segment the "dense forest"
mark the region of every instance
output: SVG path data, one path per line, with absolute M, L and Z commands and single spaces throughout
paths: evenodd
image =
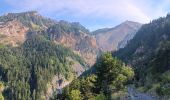
M 75 80 L 68 86 L 64 88 L 63 93 L 61 96 L 55 97 L 57 98 L 69 100 L 110 100 L 114 98 L 115 98 L 114 93 L 126 91 L 125 86 L 128 82 L 129 84 L 133 78 L 134 74 L 134 72 L 132 68 L 126 65 L 121 61 L 116 58 L 113 58 L 111 54 L 112 53 L 103 53 L 98 59 L 94 66 L 94 69 L 92 69 L 96 71 L 93 71 L 86 76 L 82 76 L 79 78 Z M 121 96 L 116 96 L 119 97 Z
M 89 66 L 85 60 L 81 55 L 82 52 L 87 54 L 84 55 L 89 55 L 89 53 L 93 52 L 94 56 L 96 55 L 96 50 L 92 50 L 95 49 L 91 43 L 91 38 L 87 29 L 77 22 L 70 23 L 66 21 L 58 21 L 43 17 L 35 11 L 29 11 L 31 12 L 15 13 L 9 13 L 0 17 L 0 25 L 1 27 L 0 38 L 5 38 L 5 41 L 0 41 L 0 97 L 9 100 L 31 100 L 47 99 L 46 95 L 49 87 L 54 76 L 58 76 L 59 80 L 63 82 L 68 80 L 69 81 L 73 80 L 77 76 L 82 73 L 82 70 L 86 70 Z M 18 44 L 15 46 L 9 43 L 6 43 L 10 36 L 10 35 L 20 39 L 20 35 L 25 35 L 22 41 L 18 42 L 14 40 L 12 42 Z M 18 25 L 17 29 L 14 29 L 16 25 Z M 68 43 L 70 46 L 63 45 Z M 27 31 L 23 31 L 24 29 L 28 29 Z M 58 84 L 58 81 L 54 83 Z M 67 38 L 70 36 L 69 40 Z M 68 41 L 71 39 L 73 41 Z
M 144 92 L 148 92 L 154 94 L 156 91 L 156 94 L 169 98 L 170 93 L 170 89 L 168 84 L 170 83 L 170 66 L 170 46 L 169 42 L 170 40 L 170 16 L 169 13 L 166 17 L 162 17 L 156 20 L 154 20 L 148 24 L 143 25 L 140 30 L 136 33 L 135 37 L 131 40 L 125 48 L 121 49 L 113 54 L 127 63 L 132 65 L 135 69 L 136 77 L 136 85 L 140 88 L 138 89 Z
M 63 75 L 67 81 L 74 74 L 73 70 L 71 68 L 71 62 L 70 62 L 65 58 L 70 57 L 79 62 L 84 66 L 83 64 L 85 64 L 81 58 L 77 55 L 76 55 L 69 49 L 65 48 L 61 45 L 57 45 L 53 43 L 45 37 L 41 35 L 35 35 L 29 37 L 22 46 L 14 48 L 5 46 L 1 46 L 0 51 L 0 71 L 1 81 L 4 85 L 5 84 L 3 94 L 6 99 L 21 100 L 29 100 L 31 99 L 36 100 L 42 98 L 44 98 L 46 91 L 48 82 L 50 82 L 53 76 L 56 75 Z
M 0 33 L 0 39 L 5 38 L 9 39 L 8 35 L 14 36 L 19 34 L 24 35 L 24 39 L 18 45 L 14 46 L 9 43 L 5 44 L 0 40 L 0 100 L 43 100 L 47 99 L 51 96 L 51 100 L 108 100 L 118 100 L 129 96 L 128 91 L 129 84 L 133 84 L 138 91 L 147 93 L 158 96 L 165 99 L 170 98 L 170 32 L 170 15 L 154 20 L 147 24 L 145 24 L 139 29 L 134 38 L 129 41 L 125 47 L 113 52 L 101 52 L 97 45 L 96 40 L 88 30 L 80 24 L 76 22 L 70 23 L 66 21 L 57 21 L 45 18 L 35 12 L 27 12 L 23 13 L 10 13 L 0 17 L 0 23 L 2 31 L 8 33 Z M 57 89 L 52 86 L 52 88 L 57 90 L 53 94 L 47 97 L 48 88 L 51 84 L 51 82 L 56 75 L 60 80 L 55 81 L 56 85 L 60 82 L 68 81 L 72 83 L 63 88 L 61 94 Z M 20 28 L 13 29 L 15 25 Z M 80 71 L 79 75 L 75 69 Z M 19 41 L 11 41 L 15 43 Z

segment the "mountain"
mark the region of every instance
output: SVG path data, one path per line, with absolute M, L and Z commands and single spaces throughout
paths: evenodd
M 86 28 L 80 24 L 76 22 L 71 23 L 66 21 L 58 21 L 43 17 L 35 11 L 29 11 L 31 12 L 15 13 L 9 13 L 4 15 L 0 17 L 0 78 L 1 76 L 0 83 L 3 88 L 4 86 L 3 94 L 4 98 L 8 100 L 12 98 L 15 100 L 22 100 L 26 99 L 30 100 L 41 99 L 48 99 L 59 88 L 64 86 L 72 81 L 76 77 L 77 77 L 90 66 L 94 64 L 98 52 L 98 48 L 96 43 L 96 39 L 92 36 Z
M 134 74 L 133 68 L 132 68 L 127 65 L 126 65 L 121 61 L 116 58 L 113 58 L 112 54 L 108 52 L 107 52 L 98 57 L 97 61 L 94 66 L 90 70 L 71 82 L 70 84 L 63 89 L 63 93 L 59 96 L 56 95 L 52 100 L 57 100 L 55 99 L 64 100 L 70 99 L 73 100 L 82 100 L 80 99 L 87 100 L 91 99 L 94 100 L 125 100 L 129 97 L 128 96 L 125 90 L 126 90 L 126 85 L 132 81 Z
M 97 44 L 96 43 L 96 39 L 92 36 L 91 36 L 89 31 L 84 27 L 78 23 L 77 22 L 71 23 L 65 21 L 61 21 L 56 24 L 52 26 L 47 29 L 46 33 L 48 33 L 49 38 L 57 44 L 61 44 L 65 46 L 66 47 L 73 49 L 74 51 L 85 59 L 85 61 L 91 65 L 93 65 L 95 61 L 98 50 Z
M 57 21 L 47 18 L 46 18 L 42 16 L 36 11 L 27 11 L 29 12 L 15 13 L 8 13 L 0 17 L 1 22 L 6 22 L 14 20 L 16 20 L 20 22 L 25 26 L 30 28 L 31 30 L 46 29 L 47 27 L 52 25 L 56 23 Z
M 112 53 L 116 56 L 124 61 L 128 64 L 132 65 L 136 70 L 136 80 L 138 80 L 137 85 L 141 87 L 145 92 L 148 91 L 151 93 L 155 93 L 159 95 L 160 96 L 165 96 L 167 100 L 168 100 L 170 93 L 169 83 L 170 83 L 169 77 L 170 73 L 170 46 L 170 17 L 169 13 L 166 17 L 162 17 L 158 19 L 154 20 L 148 24 L 143 25 L 139 31 L 136 34 L 132 40 L 127 44 L 125 48 L 119 50 L 119 51 Z
M 83 26 L 77 22 L 70 23 L 66 21 L 56 21 L 42 16 L 35 11 L 29 11 L 31 12 L 15 13 L 9 13 L 4 15 L 0 17 L 0 29 L 1 33 L 0 34 L 4 39 L 0 40 L 0 43 L 4 43 L 10 45 L 17 46 L 18 44 L 22 44 L 26 39 L 26 35 L 28 35 L 27 33 L 35 32 L 33 33 L 36 34 L 45 34 L 51 40 L 57 44 L 59 44 L 63 45 L 68 48 L 70 48 L 76 53 L 84 58 L 89 65 L 90 65 L 94 64 L 98 50 L 98 49 L 95 38 L 89 34 L 89 30 L 88 30 Z
M 99 47 L 102 51 L 114 51 L 120 48 L 123 48 L 127 43 L 130 39 L 132 39 L 136 32 L 140 29 L 141 25 L 140 23 L 130 21 L 126 21 L 121 24 L 113 28 L 106 28 L 97 30 L 93 32 L 93 35 L 96 37 L 97 43 Z
M 16 20 L 12 20 L 12 21 L 5 22 L 1 22 L 0 25 L 0 39 L 1 37 L 0 42 L 2 44 L 16 46 L 19 44 L 24 42 L 26 38 L 26 33 L 28 32 L 28 28 L 22 25 L 22 23 L 20 23 L 20 22 Z
M 39 31 L 44 30 L 49 26 L 54 24 L 55 22 L 49 19 L 45 18 L 40 15 L 35 11 L 29 11 L 31 12 L 15 13 L 9 13 L 2 16 L 0 16 L 0 34 L 2 38 L 1 37 L 0 43 L 2 43 L 8 45 L 16 46 L 23 43 L 26 39 L 26 35 L 31 31 Z

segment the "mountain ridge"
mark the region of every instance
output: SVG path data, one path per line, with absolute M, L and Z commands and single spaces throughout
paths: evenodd
M 4 92 L 8 95 L 6 96 L 12 97 L 16 99 L 26 99 L 24 98 L 33 99 L 49 99 L 52 94 L 56 91 L 61 92 L 57 90 L 68 84 L 74 79 L 81 75 L 85 70 L 94 65 L 96 61 L 97 57 L 101 52 L 95 36 L 91 34 L 91 32 L 78 22 L 68 22 L 63 20 L 59 21 L 43 17 L 39 13 L 34 11 L 18 13 L 9 13 L 0 17 L 0 39 L 0 57 L 1 55 L 0 63 L 0 67 L 1 71 L 0 76 L 2 76 L 2 82 L 7 85 L 9 90 Z M 131 25 L 132 22 L 127 21 L 112 29 L 123 30 L 123 35 L 119 37 L 123 40 L 127 36 L 125 35 L 131 33 L 131 32 L 131 28 L 133 32 L 138 29 L 140 25 L 138 24 Z M 118 39 L 120 39 L 113 35 L 118 35 L 119 31 L 115 31 L 116 33 L 110 36 L 109 41 L 110 45 L 112 41 Z M 128 41 L 129 37 L 126 39 L 123 41 Z M 23 95 L 21 91 L 25 91 Z M 110 29 L 108 33 L 110 35 Z M 118 47 L 118 41 L 116 45 Z M 111 57 L 111 54 L 108 55 Z M 123 63 L 119 65 L 123 65 Z M 130 32 L 128 33 L 127 30 Z
M 132 34 L 136 33 L 139 28 L 140 30 L 141 24 L 137 22 L 128 21 L 126 21 L 112 28 L 106 28 L 97 30 L 93 32 L 93 35 L 96 37 L 97 43 L 100 49 L 102 49 L 104 51 L 114 51 L 118 49 L 119 49 L 119 45 L 120 45 L 122 44 L 118 44 L 123 41 L 123 40 L 126 41 L 125 44 L 126 46 L 127 41 L 133 38 L 134 35 L 131 35 L 133 36 L 125 40 L 123 39 L 126 37 L 127 37 L 128 34 Z
M 136 74 L 136 85 L 143 89 L 145 89 L 144 92 L 149 92 L 160 96 L 160 100 L 161 99 L 169 100 L 170 90 L 169 86 L 170 80 L 169 81 L 170 70 L 170 66 L 169 68 L 170 62 L 170 52 L 169 54 L 170 48 L 170 28 L 169 30 L 170 24 L 170 15 L 167 14 L 167 16 L 156 19 L 147 24 L 144 24 L 134 37 L 125 47 L 121 49 L 116 52 L 113 52 L 113 55 L 121 59 L 128 64 L 133 66 L 135 68 Z
M 17 22 L 17 24 L 21 24 L 29 30 L 25 31 L 24 32 L 24 38 L 26 38 L 28 34 L 32 33 L 37 34 L 45 35 L 51 40 L 58 44 L 58 43 L 63 45 L 68 48 L 70 48 L 76 52 L 74 53 L 76 53 L 83 57 L 89 64 L 90 65 L 92 65 L 95 61 L 97 53 L 98 52 L 95 37 L 94 39 L 92 35 L 91 37 L 89 30 L 87 29 L 79 23 L 77 22 L 70 22 L 72 23 L 62 20 L 58 21 L 48 18 L 46 18 L 40 15 L 38 12 L 34 11 L 27 11 L 29 12 L 15 13 L 9 13 L 0 17 L 0 22 L 3 23 L 12 22 L 10 23 L 14 25 L 16 24 L 14 23 L 12 23 L 15 19 Z M 20 39 L 23 41 L 19 41 L 20 43 L 19 42 L 14 40 L 14 45 L 22 44 L 25 40 L 26 39 Z M 6 31 L 8 35 L 11 32 L 7 31 Z M 21 28 L 17 31 L 23 31 Z M 14 30 L 15 30 L 13 26 L 12 28 Z M 9 44 L 11 43 L 7 43 L 5 44 Z

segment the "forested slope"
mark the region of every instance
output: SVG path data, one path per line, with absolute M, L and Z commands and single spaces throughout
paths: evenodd
M 65 77 L 65 79 L 69 79 L 69 78 L 73 77 L 74 74 L 76 74 L 72 68 L 73 67 L 71 63 L 71 62 L 65 58 L 70 57 L 84 66 L 85 66 L 85 64 L 81 58 L 70 50 L 60 45 L 57 45 L 46 39 L 45 37 L 41 36 L 33 36 L 35 37 L 28 38 L 22 46 L 14 48 L 8 47 L 1 47 L 0 52 L 0 58 L 1 56 L 0 62 L 1 74 L 1 81 L 4 82 L 6 88 L 4 92 L 5 98 L 6 96 L 9 100 L 11 98 L 19 100 L 27 99 L 28 100 L 32 98 L 33 99 L 37 98 L 38 99 L 43 98 L 40 96 L 45 96 L 46 91 L 47 87 L 47 83 L 50 82 L 54 75 L 61 75 Z
M 98 51 L 95 43 L 95 39 L 87 34 L 90 32 L 78 23 L 71 23 L 64 21 L 57 21 L 45 18 L 36 12 L 32 11 L 31 12 L 17 13 L 9 13 L 0 17 L 0 75 L 0 79 L 2 87 L 0 93 L 2 93 L 1 97 L 10 100 L 33 100 L 49 98 L 48 88 L 51 87 L 54 77 L 57 77 L 55 84 L 58 84 L 59 79 L 61 81 L 60 83 L 67 81 L 71 81 L 78 76 L 85 70 L 89 67 L 89 65 L 94 63 L 94 60 Z M 88 62 L 85 57 L 90 57 L 89 59 L 93 57 L 93 61 Z M 50 91 L 50 95 L 56 90 L 56 86 L 51 93 Z M 72 41 L 68 41 L 70 38 Z M 71 45 L 67 45 L 69 42 Z M 82 55 L 84 53 L 87 55 Z
M 60 97 L 59 95 L 54 98 L 55 99 L 60 98 L 58 99 L 81 100 L 109 100 L 116 99 L 116 100 L 121 97 L 126 96 L 126 85 L 133 79 L 134 73 L 133 69 L 130 67 L 126 65 L 121 61 L 116 58 L 113 58 L 111 54 L 112 53 L 103 53 L 98 59 L 93 68 L 96 70 L 92 72 L 89 72 L 86 76 L 82 76 L 72 82 L 69 86 L 65 87 L 62 95 Z
M 127 63 L 132 65 L 136 70 L 136 79 L 137 79 L 139 83 L 137 84 L 140 86 L 144 86 L 144 91 L 148 91 L 155 92 L 155 91 L 160 95 L 164 95 L 168 96 L 170 92 L 169 86 L 168 84 L 170 83 L 169 79 L 170 63 L 170 57 L 169 53 L 170 47 L 169 49 L 170 43 L 169 45 L 170 37 L 170 15 L 165 16 L 167 17 L 163 17 L 156 20 L 154 20 L 148 24 L 143 25 L 132 40 L 131 40 L 125 48 L 121 49 L 113 54 Z

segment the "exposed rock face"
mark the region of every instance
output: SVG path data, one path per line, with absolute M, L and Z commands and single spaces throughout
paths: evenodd
M 131 33 L 126 35 L 122 41 L 118 43 L 118 45 L 117 49 L 124 48 L 127 44 L 135 35 L 137 31 L 137 30 L 133 32 L 131 32 Z
M 28 27 L 31 31 L 35 31 L 44 30 L 48 28 L 50 26 L 55 24 L 56 22 L 57 21 L 47 18 L 46 18 L 40 15 L 38 12 L 34 11 L 27 11 L 29 12 L 15 13 L 9 13 L 2 16 L 0 16 L 0 23 L 1 21 L 6 23 L 6 22 L 14 20 L 16 20 L 23 24 L 24 26 Z
M 20 23 L 20 22 L 16 20 L 11 20 L 13 21 L 9 21 L 5 23 L 3 22 L 0 23 L 0 43 L 7 45 L 17 46 L 17 45 L 21 44 L 25 41 L 26 37 L 26 34 L 29 28 L 26 27 L 21 24 L 23 23 Z
M 97 43 L 99 47 L 102 51 L 113 51 L 124 47 L 130 39 L 132 39 L 135 34 L 139 29 L 141 26 L 141 24 L 136 22 L 128 21 L 125 22 L 113 28 L 110 28 L 100 29 L 93 32 L 94 36 L 96 37 Z
M 59 76 L 55 75 L 52 79 L 52 81 L 48 84 L 47 89 L 46 96 L 45 94 L 46 100 L 49 100 L 51 96 L 52 98 L 53 94 L 60 94 L 61 91 L 62 93 L 62 89 L 66 86 L 70 84 L 72 80 L 68 81 L 69 80 L 64 80 L 64 82 L 62 76 Z
M 41 40 L 43 41 L 47 41 L 53 44 L 52 42 L 59 44 L 68 48 L 72 49 L 74 52 L 67 52 L 69 55 L 67 59 L 63 58 L 63 59 L 69 61 L 67 62 L 62 62 L 64 63 L 68 63 L 70 69 L 68 69 L 68 75 L 70 76 L 61 76 L 61 73 L 59 73 L 52 78 L 47 84 L 46 99 L 50 99 L 49 98 L 57 89 L 61 89 L 65 86 L 69 84 L 73 79 L 73 77 L 81 75 L 85 70 L 88 67 L 85 65 L 89 64 L 89 66 L 93 65 L 95 62 L 98 50 L 96 40 L 90 33 L 87 29 L 78 23 L 71 23 L 64 21 L 57 21 L 45 18 L 40 15 L 36 12 L 25 12 L 23 13 L 9 13 L 3 16 L 0 16 L 0 46 L 2 45 L 1 44 L 16 46 L 20 46 L 27 39 L 34 38 L 34 36 L 40 36 L 39 38 L 43 39 Z M 63 55 L 66 53 L 65 51 L 60 51 L 64 54 Z M 79 56 L 75 55 L 74 53 L 78 54 Z M 30 75 L 32 75 L 32 69 Z M 36 44 L 36 46 L 38 45 L 40 44 Z M 32 81 L 30 84 L 32 85 Z M 36 41 L 31 41 L 34 42 Z M 49 47 L 44 47 L 47 48 Z M 61 56 L 62 58 L 62 53 Z M 72 61 L 72 66 L 71 64 Z M 66 66 L 61 66 L 64 67 Z M 33 88 L 31 91 L 32 92 Z
M 92 36 L 90 35 L 88 30 L 87 30 L 82 26 L 78 23 L 70 23 L 61 21 L 57 24 L 51 27 L 47 30 L 47 32 L 49 36 L 55 43 L 65 45 L 63 46 L 71 48 L 74 52 L 78 54 L 82 57 L 83 57 L 86 62 L 90 65 L 93 65 L 96 59 L 97 54 L 98 50 L 98 45 L 97 47 L 96 39 Z M 59 30 L 56 30 L 57 29 Z
M 79 44 L 76 46 L 76 50 L 80 51 L 80 53 L 85 60 L 87 62 L 91 65 L 93 65 L 96 60 L 98 49 L 97 45 L 96 40 L 95 38 L 90 36 L 86 36 L 85 38 L 81 40 L 80 44 Z
M 9 44 L 13 46 L 18 46 L 16 45 L 22 44 L 27 37 L 26 36 L 28 31 L 31 33 L 40 34 L 44 34 L 44 32 L 46 32 L 45 34 L 53 41 L 58 44 L 61 44 L 66 47 L 70 48 L 76 53 L 83 57 L 86 62 L 90 65 L 93 65 L 95 61 L 98 49 L 97 46 L 95 38 L 90 35 L 88 30 L 77 22 L 71 23 L 70 23 L 66 21 L 59 21 L 59 22 L 42 16 L 35 11 L 29 11 L 31 12 L 15 13 L 9 13 L 3 16 L 0 16 L 0 37 L 4 39 L 0 39 L 0 43 L 7 44 Z
M 66 86 L 70 84 L 75 77 L 73 74 L 71 78 L 71 75 L 69 80 L 65 79 L 62 75 L 56 75 L 52 78 L 51 83 L 50 81 L 47 85 L 46 100 L 49 100 L 50 97 L 52 97 L 53 93 L 58 94 L 62 93 L 62 89 Z M 81 64 L 77 61 L 76 61 L 70 57 L 65 58 L 70 62 L 72 62 L 71 66 L 70 66 L 74 72 L 77 76 L 77 77 L 81 75 L 85 70 Z
M 72 70 L 76 73 L 77 76 L 80 76 L 85 70 L 83 66 L 77 61 L 76 61 L 70 57 L 67 57 L 67 60 L 72 63 L 71 66 Z
M 74 35 L 71 35 L 67 36 L 63 36 L 59 39 L 55 39 L 55 43 L 56 42 L 60 44 L 64 44 L 63 45 L 70 48 L 74 50 L 74 52 L 81 56 L 83 58 L 84 58 L 85 61 L 88 62 L 89 65 L 93 65 L 96 60 L 97 50 L 97 46 L 95 38 L 94 38 L 90 36 L 86 36 L 80 37 Z

